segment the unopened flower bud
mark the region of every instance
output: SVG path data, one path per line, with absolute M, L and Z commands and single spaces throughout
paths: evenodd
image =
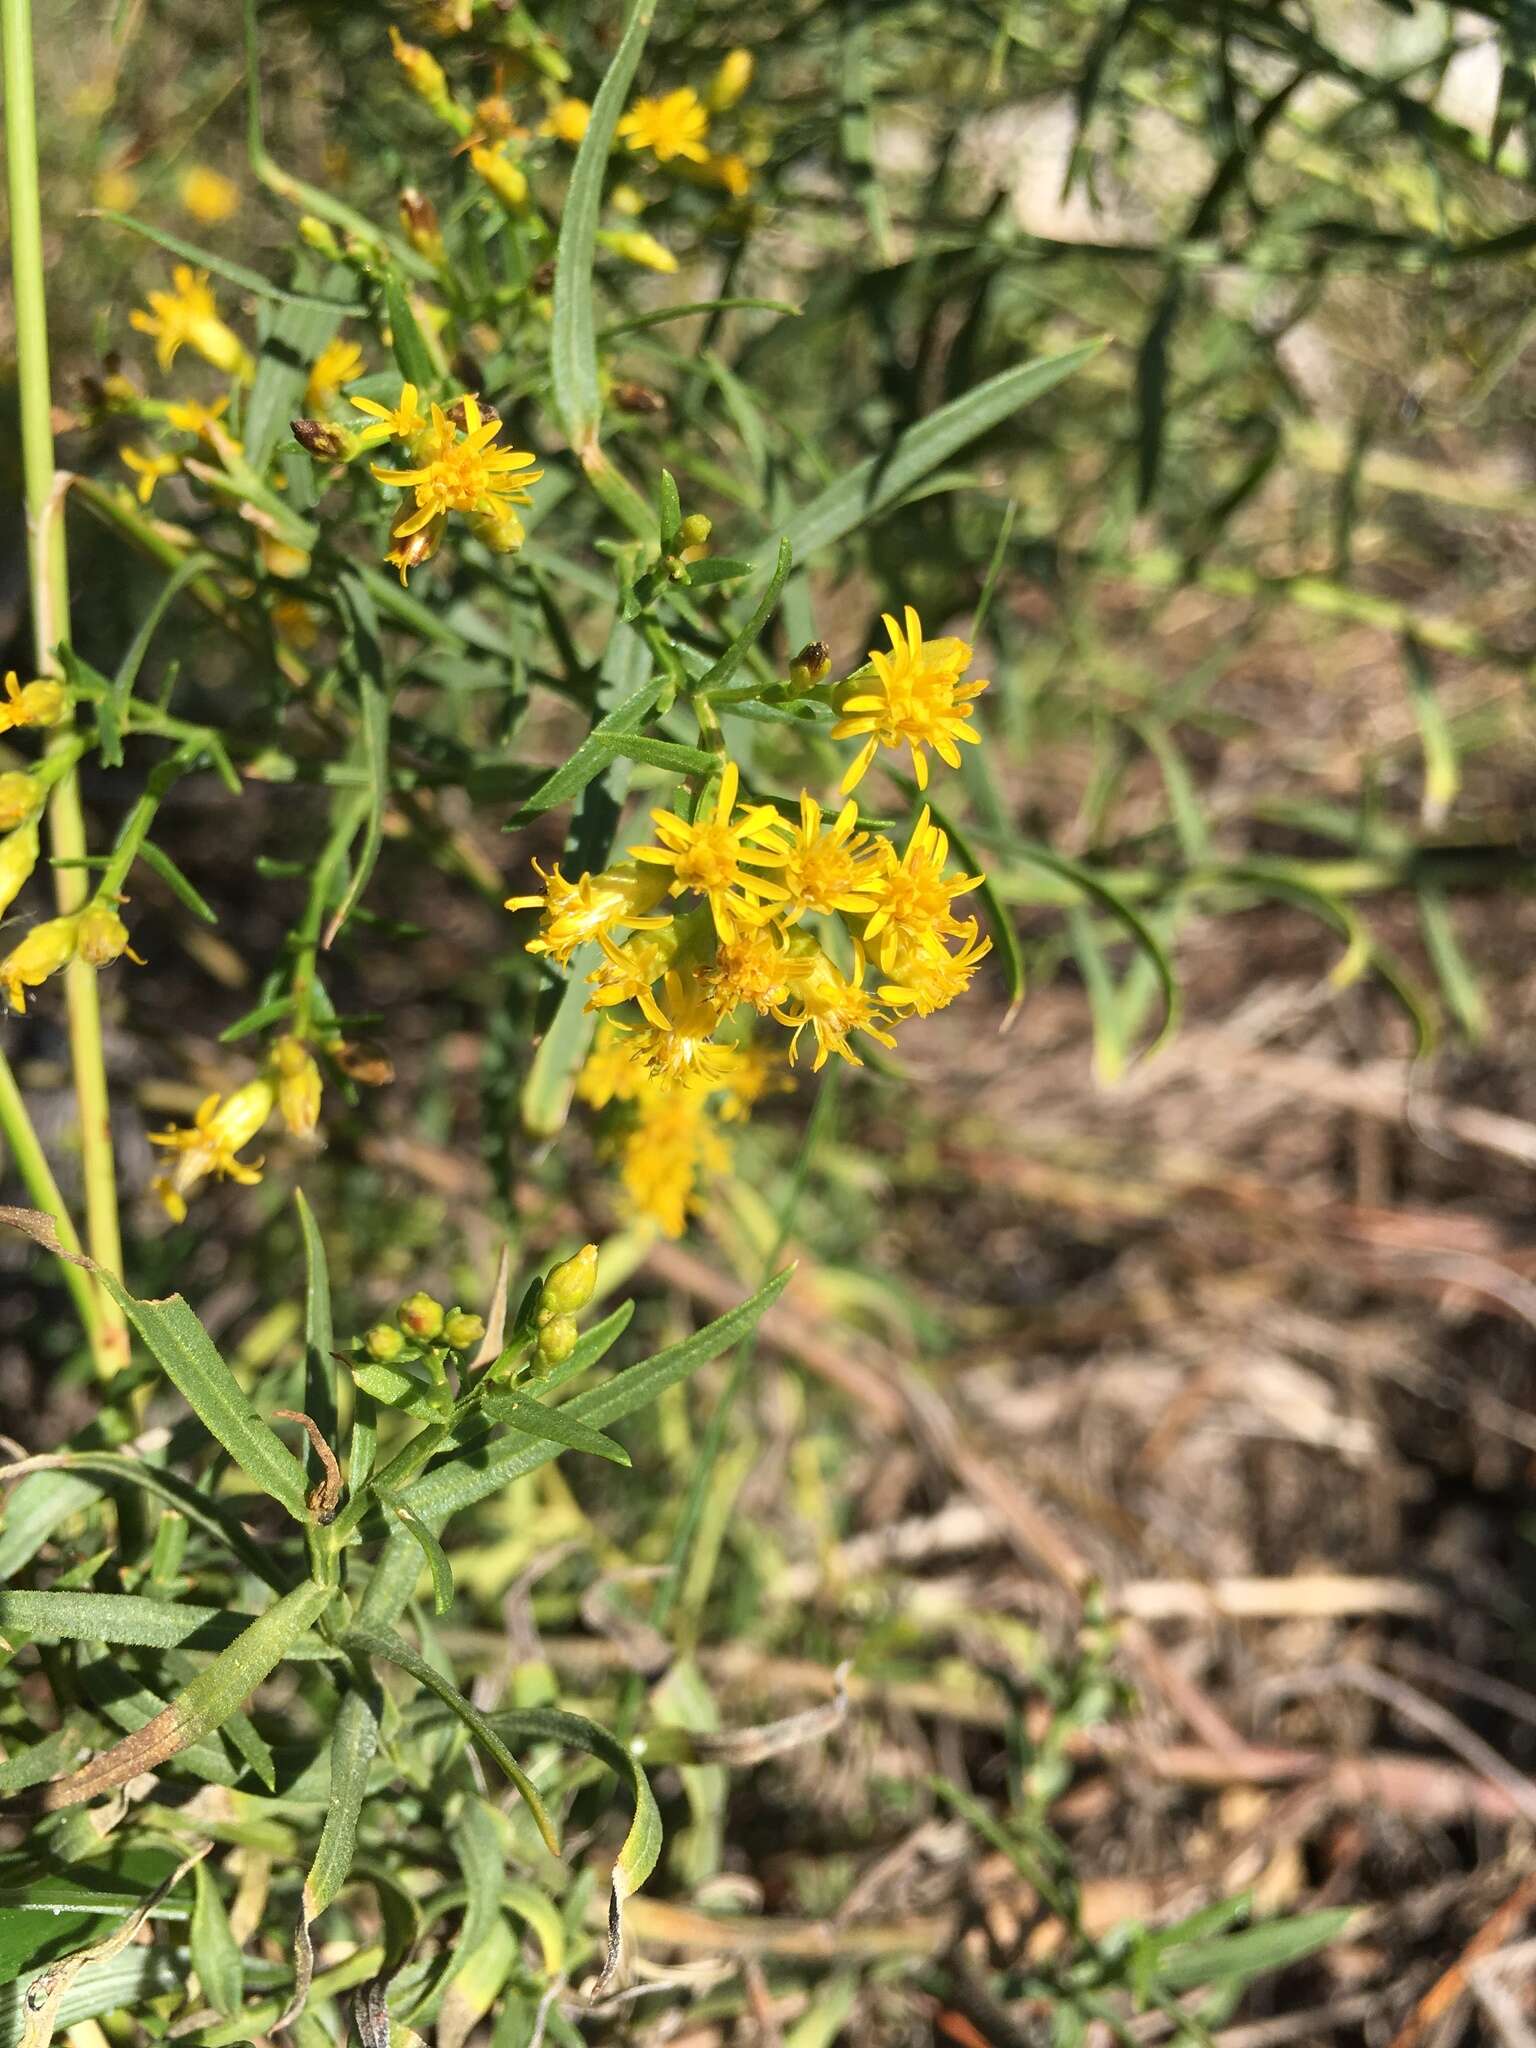
M 598 1247 L 588 1242 L 577 1254 L 555 1266 L 546 1278 L 539 1297 L 539 1316 L 541 1320 L 577 1313 L 589 1304 L 595 1291 L 598 1262 Z
M 9 832 L 29 822 L 42 807 L 46 791 L 33 773 L 27 771 L 13 770 L 0 773 L 0 832 Z
M 611 394 L 614 404 L 622 411 L 632 415 L 657 415 L 667 411 L 667 402 L 663 395 L 653 388 L 637 382 L 630 381 L 614 385 Z
M 485 1337 L 485 1323 L 479 1315 L 456 1309 L 445 1318 L 443 1329 L 443 1339 L 449 1347 L 457 1351 L 466 1351 L 478 1345 Z
M 297 224 L 300 237 L 309 247 L 334 263 L 344 260 L 344 252 L 328 224 L 313 215 L 302 215 Z
M 49 728 L 60 723 L 68 709 L 68 698 L 64 686 L 54 679 L 38 679 L 20 685 L 14 672 L 7 672 L 4 681 L 4 697 L 0 701 L 0 731 L 16 728 Z
M 25 1011 L 24 990 L 36 987 L 67 965 L 74 955 L 78 922 L 77 916 L 64 916 L 48 920 L 31 928 L 0 962 L 0 986 L 11 1009 L 19 1014 Z
M 579 1340 L 579 1329 L 575 1316 L 568 1314 L 561 1314 L 556 1316 L 538 1332 L 537 1349 L 542 1363 L 551 1367 L 564 1363 L 573 1353 Z
M 470 166 L 509 211 L 518 212 L 524 207 L 528 195 L 528 182 L 523 170 L 500 150 L 477 146 L 470 151 Z
M 386 1324 L 379 1324 L 370 1329 L 363 1338 L 364 1346 L 370 1357 L 379 1362 L 389 1363 L 399 1358 L 406 1347 L 406 1339 L 398 1329 Z
M 700 513 L 694 513 L 686 516 L 682 521 L 679 534 L 681 545 L 686 548 L 703 548 L 707 543 L 712 532 L 712 522 L 708 516 Z
M 308 1136 L 316 1129 L 322 1098 L 322 1079 L 316 1060 L 301 1040 L 290 1034 L 279 1039 L 273 1051 L 273 1065 L 277 1074 L 277 1099 L 287 1130 L 296 1136 Z
M 128 950 L 129 934 L 121 918 L 107 905 L 98 903 L 91 905 L 80 914 L 77 925 L 75 949 L 79 957 L 95 968 L 106 966 L 117 960 Z
M 389 32 L 393 53 L 411 89 L 435 112 L 441 112 L 452 103 L 446 77 L 438 61 L 423 47 L 406 42 L 395 27 L 391 26 Z
M 428 261 L 436 266 L 446 262 L 446 252 L 436 209 L 432 201 L 415 187 L 409 187 L 401 192 L 398 204 L 402 228 L 411 246 Z
M 442 515 L 414 533 L 402 534 L 396 529 L 392 531 L 393 546 L 386 552 L 384 560 L 398 569 L 402 586 L 407 583 L 410 570 L 422 565 L 436 553 L 446 522 L 446 515 Z
M 741 47 L 729 52 L 720 65 L 705 95 L 705 104 L 711 113 L 724 112 L 736 105 L 748 89 L 754 73 L 755 61 L 752 53 Z
M 792 659 L 789 666 L 790 683 L 801 690 L 814 687 L 823 681 L 830 672 L 831 664 L 830 649 L 826 643 L 818 640 L 807 644 Z
M 295 440 L 311 455 L 322 460 L 346 460 L 352 451 L 355 437 L 344 429 L 314 418 L 294 418 L 289 424 Z
M 678 261 L 672 251 L 645 230 L 600 230 L 597 239 L 602 245 L 631 263 L 665 274 L 674 274 L 678 268 Z
M 397 1312 L 397 1320 L 401 1329 L 408 1335 L 422 1342 L 434 1342 L 442 1333 L 445 1317 L 443 1306 L 424 1292 L 419 1291 L 402 1302 Z
M 0 838 L 0 916 L 8 909 L 34 870 L 39 856 L 39 837 L 36 822 L 28 822 Z

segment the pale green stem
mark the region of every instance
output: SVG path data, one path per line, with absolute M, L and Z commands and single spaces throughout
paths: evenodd
M 0 1052 L 0 1131 L 32 1204 L 53 1218 L 60 1243 L 69 1251 L 80 1252 L 78 1236 L 26 1108 L 9 1061 Z M 66 1260 L 60 1260 L 60 1272 L 74 1300 L 93 1351 L 99 1343 L 102 1298 L 84 1269 Z
M 55 471 L 39 179 L 30 0 L 0 0 L 18 394 L 27 515 L 35 647 L 39 673 L 56 673 L 55 648 L 69 635 L 68 580 L 60 481 Z M 122 1265 L 114 1162 L 96 971 L 78 960 L 65 971 L 69 1037 L 80 1124 L 80 1149 L 89 1247 L 97 1263 L 118 1275 Z M 72 768 L 54 787 L 48 809 L 59 909 L 66 914 L 76 911 L 87 898 L 86 841 L 77 777 Z M 98 1373 L 107 1378 L 129 1362 L 127 1327 L 121 1311 L 105 1292 L 98 1289 L 92 1341 Z M 74 744 L 66 728 L 52 742 L 60 748 Z

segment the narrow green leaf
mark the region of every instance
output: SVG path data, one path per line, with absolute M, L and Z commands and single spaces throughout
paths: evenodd
M 688 745 L 658 739 L 645 735 L 606 732 L 589 736 L 593 744 L 610 757 L 618 755 L 643 764 L 673 771 L 679 774 L 715 774 L 721 765 L 719 755 Z
M 354 910 L 372 874 L 382 843 L 383 812 L 389 796 L 389 703 L 383 685 L 382 656 L 377 636 L 377 619 L 371 599 L 357 577 L 344 570 L 337 585 L 346 596 L 354 627 L 353 643 L 358 697 L 361 763 L 368 800 L 361 848 L 354 861 L 348 885 L 323 934 L 322 946 L 329 949 Z
M 1246 1980 L 1293 1964 L 1329 1945 L 1339 1937 L 1353 1916 L 1351 1909 L 1341 1907 L 1259 1925 L 1214 1939 L 1169 1948 L 1159 1956 L 1158 1971 L 1161 1988 L 1170 1994 L 1218 1983 Z
M 215 1880 L 204 1862 L 199 1862 L 194 1870 L 195 1898 L 190 1925 L 190 1956 L 206 2001 L 223 2017 L 230 2018 L 239 2010 L 244 1988 L 244 1963 Z
M 1487 1035 L 1490 1020 L 1487 1004 L 1458 939 L 1445 891 L 1427 882 L 1417 891 L 1420 925 L 1427 954 L 1434 969 L 1451 1016 L 1470 1045 L 1480 1044 Z
M 1405 666 L 1411 700 L 1419 728 L 1424 766 L 1422 813 L 1427 826 L 1438 829 L 1460 791 L 1461 771 L 1454 737 L 1437 693 L 1434 675 L 1427 655 L 1420 641 L 1411 633 L 1404 636 Z
M 566 192 L 556 258 L 551 327 L 551 374 L 555 408 L 567 438 L 580 457 L 593 442 L 600 422 L 602 402 L 595 334 L 592 273 L 605 179 L 616 128 L 652 22 L 657 0 L 633 0 L 624 33 L 596 96 Z
M 333 1326 L 329 1272 L 325 1249 L 311 1208 L 301 1188 L 295 1190 L 294 1199 L 304 1246 L 306 1273 L 305 1316 L 305 1411 L 311 1416 L 326 1442 L 335 1448 L 338 1434 Z M 323 1477 L 316 1460 L 309 1476 L 316 1481 Z
M 135 1595 L 0 1589 L 0 1634 L 15 1631 L 42 1641 L 95 1641 L 127 1646 L 221 1650 L 233 1643 L 255 1617 L 218 1608 L 177 1603 Z
M 163 583 L 114 674 L 107 701 L 98 709 L 103 735 L 102 759 L 105 766 L 119 766 L 122 760 L 120 733 L 122 717 L 156 630 L 176 596 L 190 582 L 217 564 L 214 557 L 198 550 L 184 558 Z
M 435 370 L 431 355 L 404 288 L 396 275 L 391 271 L 385 278 L 384 289 L 394 355 L 402 377 L 424 391 L 430 391 L 435 381 Z
M 433 1422 L 442 1421 L 442 1405 L 434 1396 L 434 1388 L 400 1367 L 370 1360 L 367 1364 L 352 1367 L 353 1385 L 382 1405 L 400 1410 L 424 1421 Z
M 101 1496 L 101 1488 L 63 1469 L 32 1472 L 8 1488 L 4 1496 L 4 1518 L 0 1528 L 0 1583 L 12 1578 L 32 1559 L 58 1526 Z
M 454 1586 L 450 1562 L 435 1533 L 425 1525 L 413 1509 L 387 1495 L 380 1494 L 381 1498 L 416 1541 L 422 1552 L 432 1578 L 435 1613 L 440 1616 L 447 1615 L 453 1604 Z
M 586 1426 L 563 1409 L 551 1409 L 515 1390 L 500 1390 L 486 1395 L 481 1405 L 488 1416 L 527 1435 L 600 1457 L 627 1468 L 632 1464 L 628 1452 L 612 1439 Z
M 676 542 L 682 522 L 681 506 L 676 482 L 670 471 L 662 468 L 658 498 L 658 538 L 664 553 L 669 553 Z
M 998 374 L 939 409 L 900 436 L 890 450 L 851 469 L 785 522 L 785 534 L 799 560 L 857 530 L 902 496 L 957 451 L 993 428 L 1022 406 L 1040 396 L 1097 355 L 1107 342 L 1098 339 L 1053 357 L 1041 359 Z
M 1146 1054 L 1148 1058 L 1170 1039 L 1177 1026 L 1180 1009 L 1178 985 L 1165 946 L 1138 911 L 1116 889 L 1086 867 L 1033 842 L 1016 841 L 1009 850 L 1027 863 L 1075 883 L 1081 891 L 1118 921 L 1145 952 L 1156 973 L 1164 1010 L 1162 1027 Z
M 485 1941 L 500 1912 L 505 1870 L 501 1824 L 492 1806 L 474 1793 L 466 1793 L 459 1817 L 449 1830 L 449 1840 L 463 1876 L 466 1890 L 466 1909 L 454 1947 L 454 1955 L 444 1982 L 445 1989 L 462 1966 L 462 1961 Z
M 752 1297 L 682 1341 L 619 1374 L 604 1385 L 575 1396 L 561 1412 L 598 1429 L 634 1412 L 749 1333 L 789 1282 L 793 1267 L 782 1270 Z M 545 1440 L 523 1444 L 504 1438 L 479 1451 L 484 1461 L 474 1466 L 462 1455 L 425 1474 L 408 1489 L 406 1497 L 423 1519 L 439 1526 L 446 1517 L 500 1490 L 511 1480 L 552 1460 L 564 1446 Z
M 172 233 L 110 209 L 91 209 L 91 217 L 103 219 L 151 241 L 182 260 L 216 274 L 243 291 L 289 306 L 318 308 L 338 318 L 350 314 L 367 312 L 364 304 L 332 300 L 316 295 L 290 291 L 278 286 L 262 274 L 189 242 Z
M 697 301 L 651 309 L 610 324 L 599 331 L 597 339 L 605 344 L 627 334 L 688 317 L 734 310 L 755 310 L 772 311 L 798 318 L 802 309 L 789 301 L 752 297 L 728 297 L 717 300 Z
M 308 1582 L 277 1601 L 257 1618 L 152 1720 L 63 1781 L 49 1786 L 44 1803 L 50 1811 L 92 1799 L 169 1760 L 218 1728 L 262 1682 L 329 1605 L 336 1589 Z
M 434 1693 L 473 1734 L 520 1792 L 551 1854 L 560 1854 L 559 1836 L 538 1792 L 486 1716 L 480 1713 L 449 1681 L 394 1631 L 357 1627 L 349 1630 L 340 1638 L 340 1646 L 350 1654 L 393 1662 Z
M 633 1752 L 605 1730 L 586 1718 L 552 1710 L 513 1710 L 494 1716 L 495 1726 L 530 1741 L 547 1740 L 582 1749 L 604 1763 L 630 1789 L 634 1802 L 634 1817 L 613 1870 L 610 1896 L 608 1953 L 597 1989 L 599 1994 L 611 1978 L 620 1957 L 622 1903 L 643 1885 L 656 1866 L 663 1838 L 660 1814 L 646 1776 Z
M 342 1699 L 332 1726 L 329 1756 L 330 1770 L 325 1823 L 301 1893 L 300 1911 L 294 1931 L 294 1988 L 276 2031 L 292 2024 L 306 2006 L 315 1970 L 311 1925 L 337 1896 L 353 1868 L 360 1815 L 379 1738 L 379 1705 L 377 1692 L 371 1681 L 365 1686 L 355 1682 Z
M 789 538 L 782 538 L 779 543 L 775 568 L 767 588 L 745 627 L 701 678 L 695 688 L 697 694 L 706 695 L 727 685 L 753 648 L 772 614 L 792 565 L 794 550 Z
M 304 1469 L 257 1413 L 183 1297 L 178 1294 L 162 1300 L 141 1302 L 130 1296 L 114 1276 L 98 1268 L 98 1276 L 182 1396 L 249 1478 L 284 1506 L 296 1520 L 306 1520 Z
M 139 857 L 171 889 L 183 906 L 201 921 L 211 925 L 219 923 L 217 914 L 173 860 L 155 843 L 146 837 L 140 844 Z
M 640 686 L 605 715 L 594 726 L 569 759 L 555 771 L 527 798 L 507 829 L 518 829 L 539 815 L 575 797 L 613 761 L 613 751 L 608 743 L 614 736 L 631 734 L 646 719 L 661 692 L 664 680 L 658 677 Z

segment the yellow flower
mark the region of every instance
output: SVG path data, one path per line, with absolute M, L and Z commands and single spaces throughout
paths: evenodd
M 184 171 L 179 181 L 179 194 L 183 208 L 200 223 L 214 225 L 225 221 L 234 214 L 240 203 L 239 189 L 231 179 L 208 166 L 197 164 Z
M 162 369 L 170 368 L 179 349 L 187 344 L 223 373 L 249 378 L 255 367 L 237 336 L 217 315 L 216 302 L 204 272 L 196 272 L 187 264 L 178 264 L 173 271 L 174 290 L 149 292 L 150 311 L 136 308 L 130 312 L 130 323 L 136 330 L 155 337 L 157 361 Z
M 66 714 L 69 704 L 63 684 L 49 679 L 34 680 L 20 686 L 16 672 L 6 672 L 3 685 L 5 701 L 0 703 L 0 731 L 23 728 L 48 728 L 58 725 Z
M 608 1018 L 600 1023 L 593 1043 L 576 1081 L 575 1094 L 593 1109 L 601 1110 L 613 1102 L 629 1102 L 655 1089 L 653 1079 L 636 1057 L 634 1040 Z
M 140 965 L 146 964 L 131 948 L 127 929 L 120 916 L 106 903 L 94 902 L 77 916 L 75 951 L 89 966 L 99 968 L 109 965 L 125 955 Z
M 633 859 L 673 869 L 669 891 L 674 897 L 692 889 L 708 900 L 719 937 L 730 940 L 739 925 L 760 923 L 770 914 L 762 899 L 781 899 L 787 894 L 782 884 L 749 871 L 754 867 L 783 865 L 788 856 L 779 839 L 784 827 L 773 805 L 755 805 L 731 822 L 739 788 L 739 770 L 734 762 L 727 762 L 722 774 L 713 816 L 691 823 L 667 811 L 652 812 L 661 846 L 634 848 Z
M 889 1020 L 862 985 L 865 966 L 863 952 L 857 954 L 853 976 L 846 976 L 827 955 L 818 949 L 811 959 L 810 971 L 793 990 L 799 1009 L 774 1008 L 775 1017 L 792 1030 L 789 1060 L 796 1060 L 801 1034 L 809 1025 L 817 1045 L 812 1071 L 820 1071 L 833 1051 L 854 1066 L 863 1065 L 848 1043 L 851 1032 L 860 1030 L 888 1047 L 896 1042 L 884 1027 Z
M 794 984 L 810 971 L 810 963 L 803 955 L 791 952 L 781 934 L 772 926 L 741 926 L 731 940 L 721 942 L 713 962 L 700 974 L 705 994 L 718 1020 L 723 1020 L 744 1003 L 763 1016 L 788 1000 Z
M 46 787 L 33 772 L 25 770 L 0 771 L 0 832 L 8 832 L 27 823 L 41 810 L 46 794 Z
M 168 423 L 181 431 L 193 434 L 208 440 L 228 409 L 228 396 L 217 399 L 211 406 L 196 400 L 170 401 L 165 404 L 164 414 Z M 230 444 L 238 449 L 239 443 Z
M 313 1133 L 318 1122 L 322 1099 L 322 1079 L 315 1059 L 301 1040 L 290 1034 L 280 1037 L 273 1049 L 272 1064 L 276 1077 L 277 1103 L 287 1129 L 294 1135 L 307 1136 Z
M 728 1085 L 715 1108 L 722 1122 L 745 1122 L 764 1095 L 791 1091 L 794 1085 L 783 1054 L 767 1046 L 753 1044 L 739 1047 Z
M 873 894 L 876 905 L 862 933 L 866 944 L 879 940 L 879 960 L 885 972 L 892 972 L 903 949 L 959 933 L 962 927 L 952 913 L 952 899 L 977 887 L 984 877 L 977 875 L 946 876 L 943 871 L 948 854 L 948 836 L 933 824 L 926 805 L 918 817 L 905 851 L 898 859 L 887 842 L 882 842 L 886 852 Z
M 395 438 L 409 444 L 429 428 L 428 418 L 420 411 L 418 390 L 414 384 L 406 382 L 402 384 L 399 402 L 395 408 L 388 408 L 371 398 L 361 397 L 350 399 L 349 404 L 376 421 L 386 432 L 385 437 Z M 364 429 L 364 435 L 372 435 L 378 429 Z
M 156 1179 L 153 1186 L 173 1220 L 182 1221 L 186 1214 L 186 1195 L 198 1181 L 211 1174 L 231 1178 L 243 1185 L 253 1185 L 260 1180 L 260 1163 L 241 1162 L 236 1155 L 262 1130 L 276 1102 L 276 1090 L 270 1077 L 262 1076 L 249 1082 L 227 1097 L 209 1094 L 196 1111 L 193 1126 L 150 1134 L 150 1141 L 177 1154 L 170 1174 Z
M 706 104 L 711 113 L 725 112 L 737 104 L 749 88 L 755 69 L 755 61 L 751 52 L 739 47 L 729 51 L 717 70 L 706 95 Z
M 467 430 L 461 438 L 438 405 L 432 405 L 431 445 L 419 467 L 395 472 L 373 464 L 372 473 L 381 484 L 414 492 L 415 511 L 396 522 L 392 534 L 400 540 L 428 527 L 433 520 L 449 511 L 488 514 L 502 511 L 505 502 L 528 503 L 527 487 L 542 478 L 542 470 L 528 467 L 535 461 L 531 453 L 492 447 L 502 425 L 497 419 L 482 422 L 476 399 L 467 395 L 462 402 Z
M 181 466 L 179 457 L 162 452 L 125 446 L 119 452 L 124 464 L 137 475 L 136 496 L 141 504 L 148 504 L 159 481 L 177 474 Z
M 542 895 L 513 896 L 504 903 L 509 911 L 538 907 L 542 911 L 539 933 L 527 943 L 527 952 L 549 955 L 559 966 L 567 966 L 576 948 L 618 928 L 659 930 L 672 922 L 668 914 L 652 915 L 667 890 L 662 878 L 640 872 L 630 861 L 594 876 L 585 872 L 575 884 L 563 877 L 558 862 L 547 872 L 536 859 L 532 864 L 545 886 Z
M 667 970 L 662 986 L 666 1007 L 651 988 L 640 992 L 637 999 L 645 1022 L 641 1025 L 620 1027 L 634 1030 L 635 1058 L 658 1079 L 674 1087 L 702 1085 L 707 1089 L 725 1084 L 736 1057 L 734 1048 L 713 1039 L 719 1016 L 701 983 L 691 975 L 686 979 L 676 968 Z
M 36 867 L 39 851 L 39 837 L 36 823 L 28 822 L 9 832 L 0 841 L 0 915 L 7 911 Z
M 26 1010 L 24 990 L 37 987 L 68 964 L 75 955 L 79 917 L 72 915 L 50 919 L 32 927 L 0 961 L 0 986 L 12 1011 L 21 1014 Z
M 572 147 L 579 146 L 585 135 L 591 116 L 591 104 L 579 98 L 567 97 L 558 101 L 551 109 L 539 132 L 551 136 Z
M 706 182 L 720 186 L 733 198 L 743 198 L 751 187 L 751 170 L 744 157 L 737 153 L 720 154 L 709 154 L 700 166 L 698 175 Z
M 679 949 L 676 923 L 668 918 L 660 928 L 643 931 L 620 945 L 607 930 L 600 932 L 597 939 L 604 958 L 586 979 L 594 991 L 586 1006 L 590 1010 L 608 1008 L 629 1001 L 636 1001 L 664 976 Z
M 336 338 L 326 344 L 310 370 L 304 397 L 305 412 L 309 414 L 322 414 L 326 412 L 343 387 L 363 374 L 364 360 L 361 348 L 357 343 Z
M 677 258 L 666 246 L 649 233 L 642 230 L 601 230 L 597 237 L 599 243 L 630 262 L 663 274 L 675 274 L 679 267 Z
M 97 175 L 92 194 L 95 205 L 105 210 L 123 212 L 130 210 L 136 202 L 139 190 L 138 181 L 126 167 L 120 165 L 106 168 Z
M 972 647 L 957 638 L 947 637 L 924 643 L 919 615 L 907 605 L 905 637 L 890 614 L 882 615 L 892 645 L 889 654 L 871 650 L 869 659 L 877 674 L 872 678 L 860 678 L 845 686 L 836 700 L 840 718 L 831 731 L 833 739 L 868 738 L 842 780 L 845 795 L 861 781 L 879 747 L 909 746 L 917 787 L 926 788 L 929 775 L 925 748 L 931 747 L 951 768 L 960 765 L 956 740 L 976 743 L 981 735 L 969 724 L 973 699 L 989 686 L 984 679 L 962 685 L 961 678 L 972 657 Z
M 936 939 L 901 948 L 892 967 L 886 968 L 893 978 L 878 987 L 879 998 L 894 1010 L 925 1017 L 945 1007 L 967 988 L 978 964 L 991 950 L 991 938 L 978 939 L 978 923 L 973 918 L 958 926 L 959 946 L 952 952 Z
M 616 134 L 634 151 L 649 149 L 660 163 L 679 156 L 700 163 L 709 155 L 705 143 L 708 127 L 708 113 L 693 88 L 684 86 L 660 97 L 641 97 L 617 124 Z
M 724 1171 L 729 1159 L 700 1093 L 690 1090 L 674 1090 L 642 1097 L 634 1125 L 620 1144 L 620 1179 L 636 1211 L 654 1220 L 668 1237 L 683 1235 L 690 1211 L 697 1206 L 698 1182 L 705 1173 Z
M 451 102 L 446 77 L 439 63 L 425 48 L 407 42 L 392 24 L 389 33 L 393 54 L 412 90 L 435 112 L 441 113 Z
M 471 167 L 508 210 L 516 213 L 524 207 L 528 196 L 528 180 L 521 167 L 498 148 L 478 146 L 469 150 Z
M 793 923 L 804 913 L 865 915 L 875 906 L 872 892 L 879 870 L 880 853 L 867 834 L 854 830 L 858 804 L 850 797 L 831 826 L 823 827 L 821 807 L 803 790 L 800 799 L 800 820 L 781 877 L 788 895 L 784 907 L 786 922 Z

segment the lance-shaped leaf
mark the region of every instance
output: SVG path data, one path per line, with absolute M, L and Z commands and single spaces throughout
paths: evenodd
M 192 1963 L 207 2001 L 222 2017 L 232 2017 L 239 2009 L 244 1987 L 244 1963 L 216 1883 L 205 1862 L 198 1862 L 195 1873 L 195 1897 L 189 1932 Z
M 521 1793 L 548 1848 L 559 1855 L 559 1836 L 537 1789 L 489 1721 L 454 1686 L 393 1630 L 353 1628 L 340 1637 L 341 1647 L 350 1654 L 395 1663 L 434 1693 L 463 1722 Z
M 41 1804 L 51 1811 L 92 1799 L 159 1765 L 221 1726 L 268 1675 L 319 1617 L 333 1598 L 335 1588 L 308 1582 L 277 1601 L 144 1726 L 70 1776 L 47 1787 Z
M 296 1983 L 288 2006 L 273 2028 L 274 2032 L 287 2028 L 305 2008 L 312 1980 L 314 1957 L 311 1929 L 314 1921 L 333 1902 L 353 1867 L 358 1825 L 379 1734 L 378 1698 L 372 1687 L 355 1686 L 344 1696 L 333 1723 L 330 1750 L 330 1785 L 324 1827 L 301 1894 L 300 1910 L 294 1933 Z
M 154 1648 L 225 1649 L 235 1642 L 257 1617 L 229 1611 L 138 1596 L 67 1591 L 0 1590 L 0 1635 L 14 1631 L 42 1641 L 75 1640 Z
M 517 1390 L 501 1390 L 485 1395 L 482 1405 L 485 1413 L 494 1420 L 505 1423 L 524 1434 L 598 1456 L 627 1468 L 631 1465 L 630 1453 L 612 1439 L 593 1429 L 563 1409 L 551 1409 Z
M 605 1990 L 618 1965 L 622 1940 L 622 1910 L 625 1900 L 642 1886 L 656 1866 L 662 1844 L 662 1821 L 647 1778 L 633 1754 L 610 1733 L 583 1717 L 553 1710 L 512 1710 L 493 1717 L 496 1726 L 511 1735 L 532 1740 L 547 1740 L 584 1750 L 606 1765 L 633 1793 L 634 1817 L 612 1872 L 608 1927 L 608 1947 L 605 1965 L 594 1996 Z

